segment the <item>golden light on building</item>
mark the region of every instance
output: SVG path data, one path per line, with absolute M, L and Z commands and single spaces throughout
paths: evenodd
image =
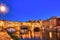
M 26 22 L 23 22 L 22 25 L 26 25 Z
M 7 22 L 4 21 L 0 21 L 0 29 L 3 26 L 7 28 L 9 27 L 14 28 L 16 31 L 13 33 L 16 34 L 17 36 L 20 37 L 21 34 L 20 34 L 21 33 L 21 28 L 23 31 L 22 32 L 24 32 L 23 38 L 29 37 L 28 38 L 34 37 L 37 36 L 37 37 L 40 36 L 41 39 L 42 39 L 42 36 L 45 31 L 45 30 L 48 30 L 49 31 L 49 29 L 52 29 L 53 27 L 52 25 L 53 25 L 53 22 L 51 26 L 51 23 L 50 23 L 52 21 L 46 20 L 46 21 L 44 21 L 44 24 L 42 20 L 40 20 L 39 22 L 36 21 L 36 22 L 12 22 L 12 21 L 7 21 Z M 52 32 L 49 32 L 44 34 L 45 37 L 45 34 L 47 34 L 47 36 L 49 36 L 51 40 L 53 35 L 52 35 Z M 39 32 L 35 32 L 34 29 L 37 27 L 37 28 L 39 28 Z M 26 31 L 26 29 L 29 29 L 27 30 L 27 33 L 24 32 L 24 31 Z M 35 33 L 39 35 L 35 35 Z M 6 23 L 6 26 L 4 26 L 5 24 Z M 25 29 L 25 28 L 27 28 Z M 48 25 L 49 24 L 49 25 Z M 42 33 L 43 32 L 43 33 Z
M 7 22 L 6 26 L 7 24 L 7 27 L 14 27 L 14 22 Z
M 0 21 L 0 27 L 5 28 L 6 28 L 5 23 L 5 21 Z
M 31 26 L 31 23 L 27 22 L 29 23 L 25 23 L 29 26 Z
M 15 21 L 14 26 L 18 26 L 18 27 L 22 24 L 20 22 L 16 22 Z
M 11 27 L 14 27 L 14 23 L 13 24 L 12 22 Z
M 41 27 L 43 25 L 43 21 L 41 20 L 38 21 L 40 25 Z
M 4 21 L 0 21 L 0 26 L 3 26 L 4 25 Z

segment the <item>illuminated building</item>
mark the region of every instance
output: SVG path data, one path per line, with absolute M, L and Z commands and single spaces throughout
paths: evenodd
M 23 38 L 40 37 L 42 39 L 42 36 L 46 37 L 46 38 L 49 37 L 50 39 L 52 39 L 52 37 L 55 38 L 54 35 L 56 35 L 57 36 L 57 34 L 49 32 L 52 30 L 52 31 L 55 31 L 55 29 L 54 28 L 59 27 L 60 28 L 60 18 L 57 18 L 57 17 L 52 17 L 52 18 L 46 20 L 43 20 L 43 21 L 42 20 L 34 21 L 34 20 L 31 20 L 27 22 L 13 22 L 13 21 L 3 21 L 3 20 L 0 20 L 0 32 L 1 30 L 5 30 L 5 31 L 7 30 L 14 33 L 14 34 L 20 38 L 23 37 Z M 49 31 L 48 33 L 47 31 Z M 44 32 L 44 35 L 43 32 Z M 59 35 L 60 35 L 60 32 Z M 51 34 L 54 34 L 54 35 Z M 12 30 L 14 30 L 12 31 Z M 46 31 L 47 30 L 47 31 Z

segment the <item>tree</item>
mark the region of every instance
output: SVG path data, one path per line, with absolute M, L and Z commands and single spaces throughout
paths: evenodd
M 7 31 L 7 32 L 13 40 L 19 40 L 18 36 L 17 36 L 13 33 Z

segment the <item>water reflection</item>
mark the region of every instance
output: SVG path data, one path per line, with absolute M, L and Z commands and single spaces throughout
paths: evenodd
M 19 40 L 42 40 L 39 38 L 33 37 L 35 38 L 22 38 Z

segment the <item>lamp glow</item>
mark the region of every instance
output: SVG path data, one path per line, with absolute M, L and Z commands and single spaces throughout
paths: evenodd
M 0 4 L 0 12 L 2 13 L 6 13 L 8 9 L 6 5 L 4 4 Z
M 2 5 L 0 7 L 0 11 L 3 13 L 7 12 L 7 10 L 6 6 Z

